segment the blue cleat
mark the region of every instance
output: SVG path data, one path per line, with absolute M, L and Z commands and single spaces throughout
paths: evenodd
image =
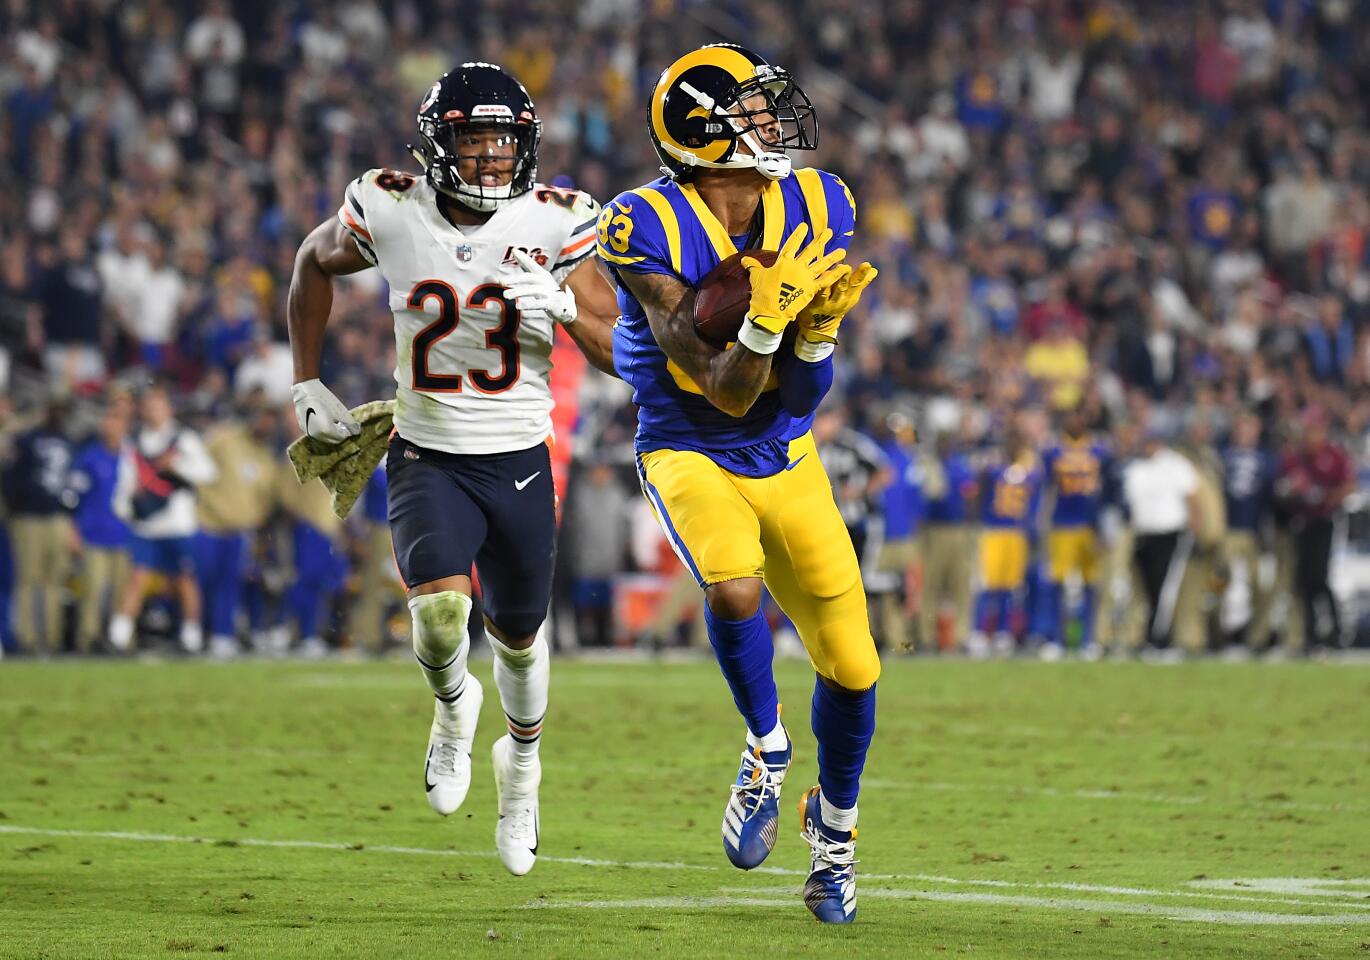
M 741 765 L 736 780 L 730 787 L 731 794 L 725 811 L 721 829 L 724 849 L 731 863 L 741 869 L 748 870 L 759 866 L 773 849 L 778 835 L 779 821 L 778 801 L 783 780 L 792 757 L 792 745 L 788 737 L 785 750 L 764 753 L 757 747 L 748 746 L 742 753 Z
M 820 922 L 843 924 L 853 922 L 856 917 L 855 844 L 857 837 L 856 828 L 849 832 L 831 830 L 821 822 L 820 787 L 815 786 L 808 791 L 799 806 L 802 824 L 802 836 L 811 848 L 811 870 L 803 890 L 804 903 Z

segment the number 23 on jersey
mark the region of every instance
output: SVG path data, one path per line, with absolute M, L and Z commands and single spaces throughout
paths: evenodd
M 436 372 L 430 369 L 430 352 L 433 346 L 456 330 L 461 318 L 457 295 L 452 286 L 442 280 L 430 279 L 416 283 L 406 302 L 412 310 L 424 310 L 428 300 L 435 300 L 438 306 L 438 316 L 415 335 L 411 350 L 412 382 L 414 391 L 437 393 L 462 393 L 463 380 L 460 374 Z M 467 376 L 472 387 L 483 394 L 497 394 L 509 389 L 519 380 L 520 352 L 518 334 L 521 317 L 519 310 L 507 297 L 503 285 L 486 282 L 474 288 L 465 301 L 465 309 L 481 309 L 497 303 L 500 313 L 499 322 L 485 332 L 485 347 L 500 350 L 501 368 L 495 372 L 479 369 L 468 369 Z

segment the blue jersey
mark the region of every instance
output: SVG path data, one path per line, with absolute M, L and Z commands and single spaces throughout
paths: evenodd
M 968 458 L 960 454 L 950 454 L 941 465 L 945 474 L 946 488 L 938 497 L 927 496 L 924 505 L 924 520 L 930 523 L 959 524 L 967 522 L 968 516 L 968 503 L 975 498 L 978 487 L 975 471 Z
M 3 478 L 4 494 L 11 513 L 15 515 L 49 516 L 61 513 L 70 505 L 69 472 L 73 457 L 71 443 L 61 434 L 46 427 L 39 427 L 18 436 L 14 442 L 13 459 Z
M 1259 529 L 1268 515 L 1272 505 L 1275 465 L 1272 456 L 1259 449 L 1228 448 L 1222 455 L 1224 470 L 1224 494 L 1228 527 L 1232 529 L 1252 531 Z
M 1048 448 L 1044 455 L 1044 463 L 1047 481 L 1054 488 L 1055 500 L 1051 518 L 1052 527 L 1060 529 L 1085 527 L 1092 528 L 1097 524 L 1102 501 L 1104 481 L 1109 455 L 1106 447 L 1085 439 L 1073 440 L 1065 437 L 1060 444 Z
M 889 461 L 892 477 L 891 483 L 882 492 L 882 511 L 885 522 L 884 534 L 888 540 L 906 538 L 915 534 L 922 519 L 924 506 L 920 474 L 916 451 L 907 449 L 895 440 L 890 439 L 879 445 Z
M 1016 529 L 1031 533 L 1039 504 L 1044 472 L 1036 455 L 1028 454 L 1013 461 L 995 464 L 985 471 L 984 484 L 985 494 L 982 501 L 982 522 L 986 528 L 1001 529 Z
M 126 546 L 130 539 L 130 529 L 113 511 L 113 496 L 118 474 L 120 451 L 108 449 L 98 438 L 86 444 L 79 453 L 73 465 L 72 485 L 79 496 L 73 518 L 83 541 L 96 547 L 113 548 Z
M 698 451 L 732 472 L 751 477 L 769 476 L 786 467 L 788 441 L 808 431 L 812 411 L 798 418 L 782 401 L 781 380 L 800 363 L 786 346 L 776 353 L 771 374 L 760 396 L 745 415 L 736 418 L 716 408 L 678 365 L 669 360 L 655 339 L 642 306 L 622 282 L 622 273 L 666 274 L 694 287 L 720 262 L 736 252 L 737 246 L 691 184 L 662 178 L 620 195 L 602 209 L 598 222 L 598 253 L 616 276 L 621 319 L 614 330 L 614 365 L 620 376 L 632 386 L 640 417 L 636 445 L 639 454 L 665 448 Z M 848 247 L 854 229 L 855 207 L 849 191 L 838 177 L 823 171 L 801 168 L 785 179 L 768 182 L 761 197 L 761 230 L 754 247 L 776 251 L 800 224 L 808 224 L 810 238 L 830 227 L 834 234 L 828 250 Z

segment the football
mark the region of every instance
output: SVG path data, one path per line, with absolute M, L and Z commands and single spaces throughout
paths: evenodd
M 722 261 L 702 279 L 698 286 L 693 312 L 695 329 L 700 338 L 721 350 L 734 341 L 746 315 L 751 295 L 749 276 L 742 264 L 743 257 L 753 257 L 766 266 L 773 264 L 778 254 L 774 250 L 748 249 L 737 253 Z

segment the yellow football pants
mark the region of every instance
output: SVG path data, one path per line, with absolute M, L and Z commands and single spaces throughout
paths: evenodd
M 859 564 L 810 433 L 790 443 L 788 468 L 766 478 L 750 478 L 733 474 L 696 451 L 662 450 L 641 454 L 639 470 L 644 494 L 679 556 L 702 586 L 743 578 L 761 577 L 781 608 L 794 623 L 817 672 L 847 690 L 865 690 L 877 681 L 881 667 L 870 631 Z

